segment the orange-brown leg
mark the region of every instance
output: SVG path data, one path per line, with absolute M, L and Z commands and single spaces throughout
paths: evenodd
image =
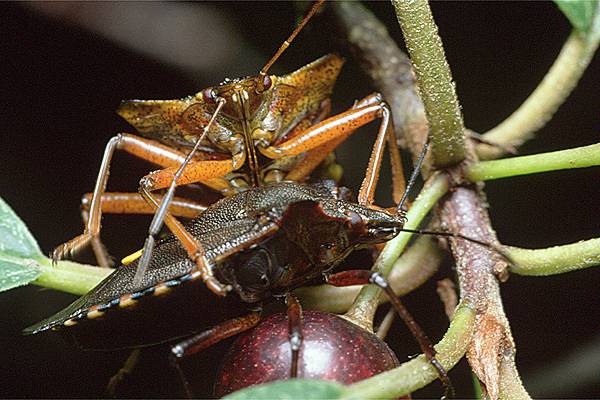
M 101 197 L 105 191 L 109 173 L 111 160 L 115 150 L 122 150 L 148 161 L 164 167 L 175 167 L 181 164 L 185 158 L 184 154 L 172 149 L 157 142 L 128 134 L 119 134 L 109 140 L 105 150 L 89 208 L 89 218 L 84 233 L 57 247 L 54 251 L 52 257 L 56 260 L 75 254 L 91 242 L 95 243 L 94 247 L 100 247 L 99 235 L 101 227 Z M 224 175 L 231 170 L 232 160 L 222 160 L 218 161 L 196 161 L 197 167 L 204 169 L 204 174 L 196 174 L 197 181 L 206 180 Z
M 182 382 L 188 398 L 193 398 L 188 382 L 179 364 L 180 360 L 186 357 L 199 352 L 225 339 L 248 330 L 257 325 L 261 318 L 261 311 L 255 311 L 241 317 L 226 321 L 214 327 L 200 333 L 177 344 L 171 348 L 171 355 L 170 359 L 172 364 L 178 372 Z
M 101 213 L 120 214 L 150 214 L 154 213 L 154 208 L 147 203 L 139 193 L 110 192 L 101 194 L 100 203 Z M 195 218 L 205 210 L 206 206 L 190 200 L 182 198 L 175 198 L 168 210 L 174 215 L 186 218 Z M 91 245 L 99 265 L 107 265 L 111 264 L 111 260 L 105 248 L 97 236 L 92 238 Z M 84 225 L 87 226 L 89 219 L 91 205 L 93 197 L 93 193 L 85 193 L 81 200 L 81 213 Z M 162 199 L 161 195 L 158 199 Z
M 190 259 L 196 264 L 196 269 L 193 273 L 198 273 L 209 290 L 218 295 L 224 296 L 231 288 L 231 286 L 222 284 L 215 278 L 206 258 L 206 253 L 200 241 L 190 234 L 177 219 L 167 211 L 174 196 L 176 186 L 201 181 L 216 176 L 222 176 L 232 171 L 235 165 L 234 160 L 210 161 L 192 161 L 204 137 L 207 133 L 218 114 L 226 102 L 224 98 L 219 98 L 217 107 L 208 123 L 204 126 L 202 135 L 198 139 L 190 152 L 176 169 L 173 167 L 147 175 L 141 180 L 139 190 L 144 199 L 156 209 L 155 213 L 149 228 L 149 233 L 144 244 L 141 257 L 138 263 L 134 279 L 134 285 L 141 282 L 151 258 L 157 235 L 165 222 L 171 231 L 179 240 L 186 250 Z M 152 191 L 168 186 L 168 189 L 160 205 Z
M 121 192 L 107 192 L 102 194 L 100 202 L 102 213 L 117 214 L 151 214 L 155 211 L 153 207 L 147 203 L 139 193 Z M 169 207 L 169 211 L 172 215 L 185 218 L 194 218 L 200 215 L 207 207 L 207 206 L 185 198 L 175 197 Z M 93 193 L 87 193 L 82 196 L 81 204 L 84 223 L 87 223 Z M 157 196 L 160 202 L 163 196 Z
M 182 244 L 191 260 L 195 263 L 198 271 L 203 281 L 211 291 L 219 295 L 225 295 L 230 289 L 230 287 L 222 285 L 214 276 L 206 258 L 204 249 L 200 242 L 190 233 L 186 229 L 175 217 L 168 212 L 164 213 L 164 222 Z M 145 200 L 152 206 L 155 211 L 158 210 L 160 204 L 157 196 L 151 192 L 161 187 L 152 186 L 155 181 L 148 175 L 142 179 L 140 186 L 140 193 Z M 144 260 L 144 257 L 151 257 L 151 250 L 148 254 L 145 250 L 139 263 L 134 280 L 139 280 L 145 272 L 143 267 L 150 259 Z M 148 248 L 153 249 L 154 245 L 154 238 L 160 229 L 153 233 L 153 224 L 151 224 L 150 231 L 150 235 L 147 237 L 144 249 Z M 176 184 L 181 184 L 178 179 Z M 188 166 L 192 166 L 191 162 Z M 151 244 L 147 243 L 151 240 Z
M 309 173 L 322 159 L 326 155 L 325 151 L 330 151 L 349 136 L 358 128 L 379 118 L 382 120 L 377 137 L 359 195 L 359 203 L 365 205 L 372 205 L 386 139 L 389 145 L 393 176 L 393 193 L 395 201 L 399 201 L 404 191 L 404 180 L 399 152 L 394 140 L 390 110 L 379 94 L 373 94 L 360 101 L 351 109 L 345 112 L 327 119 L 317 124 L 291 139 L 278 145 L 260 149 L 265 156 L 275 159 L 288 156 L 294 156 L 305 152 L 309 152 L 304 164 L 296 171 L 291 172 L 287 178 L 301 179 L 302 175 Z

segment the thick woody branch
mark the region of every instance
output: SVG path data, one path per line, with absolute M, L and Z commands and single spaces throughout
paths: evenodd
M 461 239 L 451 238 L 450 243 L 456 260 L 461 297 L 461 301 L 474 304 L 478 311 L 474 338 L 467 352 L 467 356 L 474 371 L 484 384 L 491 399 L 504 398 L 530 398 L 523 387 L 515 366 L 514 356 L 516 351 L 509 324 L 503 310 L 498 281 L 495 273 L 505 270 L 506 264 L 502 257 L 488 248 Z M 497 243 L 495 233 L 491 227 L 483 196 L 475 187 L 456 187 L 440 205 L 440 217 L 446 229 L 488 243 Z

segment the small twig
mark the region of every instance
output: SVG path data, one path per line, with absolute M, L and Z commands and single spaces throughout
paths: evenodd
M 396 398 L 413 392 L 423 387 L 438 378 L 437 372 L 433 366 L 429 363 L 424 355 L 420 355 L 396 368 L 348 386 L 340 398 L 345 400 L 354 399 L 369 399 Z M 463 356 L 472 336 L 475 323 L 475 310 L 467 304 L 463 303 L 457 310 L 448 330 L 440 342 L 434 346 L 437 353 L 436 358 L 446 370 L 450 370 Z
M 401 50 L 390 36 L 385 26 L 367 9 L 359 2 L 333 2 L 330 6 L 334 13 L 338 28 L 341 32 L 341 36 L 345 38 L 359 64 L 372 81 L 375 88 L 380 91 L 392 110 L 393 121 L 399 145 L 410 150 L 412 154 L 416 157 L 422 149 L 428 134 L 428 124 L 423 103 L 418 93 L 415 74 L 409 57 Z
M 391 306 L 384 318 L 378 327 L 376 331 L 376 335 L 379 339 L 384 340 L 388 333 L 392 325 L 396 315 L 396 310 Z
M 39 264 L 41 274 L 32 284 L 65 292 L 77 295 L 83 295 L 93 288 L 105 278 L 112 273 L 114 269 L 81 264 L 65 260 L 60 260 L 54 266 L 49 258 L 43 258 L 35 259 Z
M 473 182 L 477 181 L 498 179 L 508 177 L 566 169 L 584 168 L 600 165 L 600 143 L 592 145 L 570 149 L 532 155 L 507 158 L 499 160 L 483 161 L 471 164 L 466 169 L 466 177 Z
M 427 215 L 429 211 L 446 192 L 448 187 L 448 183 L 446 177 L 438 174 L 431 177 L 426 183 L 423 189 L 412 205 L 406 215 L 407 221 L 404 228 L 413 229 L 417 228 L 423 218 Z M 346 317 L 359 325 L 364 327 L 372 331 L 372 320 L 378 305 L 382 290 L 374 285 L 366 285 L 360 291 L 352 306 L 346 314 Z M 412 233 L 406 232 L 401 232 L 398 236 L 387 243 L 375 263 L 372 269 L 387 278 L 391 271 L 395 262 L 403 251 L 412 236 Z
M 484 138 L 493 142 L 515 146 L 519 146 L 533 137 L 534 133 L 546 124 L 571 93 L 589 64 L 598 46 L 599 40 L 574 31 L 568 38 L 554 63 L 542 81 L 520 107 L 509 117 L 497 126 L 483 135 Z M 477 148 L 477 154 L 483 159 L 489 159 L 501 157 L 505 152 L 500 148 L 480 144 Z
M 503 310 L 499 287 L 495 273 L 507 267 L 504 259 L 487 248 L 461 239 L 449 238 L 456 262 L 461 296 L 461 301 L 467 301 L 475 305 L 478 311 L 474 338 L 469 347 L 467 354 L 471 367 L 485 386 L 491 399 L 530 398 L 523 387 L 514 362 L 515 347 L 508 321 Z M 446 229 L 489 243 L 497 243 L 481 194 L 474 188 L 456 187 L 440 206 L 440 217 Z
M 545 276 L 564 273 L 600 265 L 600 238 L 595 238 L 570 244 L 542 249 L 525 249 L 513 247 L 504 247 L 514 264 L 509 266 L 511 272 L 521 275 Z

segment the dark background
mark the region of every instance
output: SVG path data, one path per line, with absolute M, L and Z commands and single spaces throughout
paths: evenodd
M 227 78 L 255 74 L 293 28 L 296 15 L 292 3 L 226 3 L 185 4 L 193 12 L 220 16 L 206 25 L 199 21 L 194 32 L 166 30 L 164 35 L 174 35 L 171 44 L 182 54 L 192 46 L 206 64 L 172 65 L 167 57 L 145 55 L 77 25 L 80 3 L 50 3 L 67 9 L 62 16 L 51 18 L 35 10 L 39 5 L 3 4 L 0 13 L 0 80 L 2 88 L 0 166 L 0 194 L 24 220 L 45 252 L 80 233 L 79 201 L 81 194 L 93 188 L 104 146 L 114 133 L 132 130 L 113 112 L 121 99 L 138 98 L 158 99 L 183 97 Z M 462 3 L 439 2 L 432 5 L 457 86 L 467 126 L 483 133 L 507 117 L 537 85 L 558 53 L 571 28 L 552 2 Z M 501 288 L 518 350 L 517 362 L 525 382 L 535 397 L 597 397 L 600 393 L 600 381 L 547 389 L 550 384 L 536 381 L 536 374 L 585 343 L 600 342 L 600 305 L 598 298 L 600 271 L 594 269 L 546 278 L 513 277 Z M 74 300 L 73 296 L 31 286 L 0 295 L 0 397 L 100 397 L 109 378 L 120 366 L 127 354 L 83 352 L 65 344 L 56 334 L 20 337 L 19 330 L 52 314 Z M 491 217 L 502 243 L 531 248 L 546 247 L 600 236 L 600 196 L 598 168 L 542 174 L 487 183 Z M 523 154 L 581 146 L 599 142 L 598 62 L 597 57 L 568 101 L 537 137 L 520 149 Z M 276 74 L 291 71 L 331 51 L 344 53 L 325 19 L 315 19 L 271 71 Z M 124 389 L 123 396 L 177 397 L 181 394 L 161 349 L 149 354 Z M 103 221 L 103 241 L 117 259 L 140 247 L 150 217 L 106 216 Z M 447 325 L 432 281 L 405 298 L 408 306 L 436 342 Z M 334 111 L 340 111 L 373 90 L 350 56 L 333 94 Z M 345 184 L 358 188 L 373 136 L 360 133 L 343 145 L 337 155 L 346 172 Z M 134 192 L 140 178 L 153 167 L 124 154 L 116 154 L 108 189 Z M 204 397 L 225 344 L 185 363 L 186 372 Z M 397 323 L 390 341 L 401 360 L 419 351 L 405 330 Z M 401 43 L 400 33 L 389 3 L 369 3 L 369 7 L 386 23 L 392 35 Z M 118 25 L 135 33 L 139 27 L 159 33 L 165 13 L 157 12 L 157 20 L 146 18 L 140 26 L 123 16 Z M 470 378 L 464 363 L 451 373 L 460 398 L 472 395 Z M 441 389 L 435 385 L 416 396 L 440 397 Z M 126 4 L 118 7 L 160 7 L 156 3 Z M 196 34 L 209 24 L 212 40 Z M 448 266 L 436 278 L 453 276 Z M 220 22 L 228 24 L 224 34 L 214 26 Z M 108 9 L 119 3 L 99 3 L 96 7 Z M 179 38 L 185 38 L 188 47 L 177 48 Z M 574 379 L 583 373 L 564 370 Z

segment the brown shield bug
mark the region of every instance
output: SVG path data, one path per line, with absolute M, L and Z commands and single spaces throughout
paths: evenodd
M 167 188 L 174 182 L 178 186 L 198 182 L 226 196 L 253 187 L 285 181 L 304 181 L 321 162 L 357 128 L 375 120 L 382 120 L 376 142 L 381 148 L 385 141 L 394 142 L 389 108 L 377 92 L 359 100 L 346 112 L 327 118 L 330 108 L 330 95 L 343 62 L 342 58 L 334 54 L 327 55 L 285 76 L 268 75 L 269 69 L 325 0 L 318 0 L 276 53 L 254 77 L 229 80 L 179 100 L 135 100 L 123 102 L 117 112 L 134 126 L 141 136 L 123 133 L 111 138 L 106 147 L 93 194 L 83 196 L 85 227 L 84 233 L 56 248 L 53 254 L 55 260 L 66 257 L 91 244 L 100 265 L 108 267 L 109 259 L 99 239 L 102 212 L 119 213 L 154 213 L 160 200 L 155 191 Z M 164 168 L 147 175 L 140 182 L 139 193 L 107 193 L 106 188 L 112 157 L 116 150 L 122 150 Z M 170 209 L 169 223 L 174 234 L 191 250 L 191 244 L 182 230 L 172 227 L 177 224 L 175 217 L 197 216 L 206 206 L 194 200 L 180 199 Z M 389 146 L 396 185 L 394 195 L 397 202 L 403 191 L 400 183 L 402 175 L 399 154 L 395 145 Z M 224 289 L 209 277 L 210 273 L 199 262 L 198 266 L 214 293 L 222 293 Z M 176 169 L 188 158 L 185 172 L 175 179 Z M 378 171 L 374 172 L 370 186 L 374 185 Z M 364 195 L 372 195 L 369 189 Z

